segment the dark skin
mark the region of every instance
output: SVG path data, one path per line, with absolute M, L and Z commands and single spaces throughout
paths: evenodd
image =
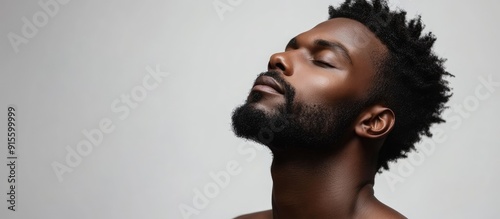
M 317 218 L 405 218 L 404 216 L 379 201 L 375 198 L 373 189 L 378 153 L 387 135 L 394 126 L 395 116 L 391 110 L 380 104 L 374 104 L 363 111 L 341 138 L 340 145 L 332 145 L 331 153 L 316 153 L 309 150 L 298 149 L 275 152 L 271 170 L 273 182 L 272 203 L 272 210 L 239 216 L 238 219 L 289 219 L 302 218 L 306 219 Z M 332 107 L 336 107 L 340 101 L 350 99 L 361 99 L 369 95 L 368 91 L 376 75 L 377 61 L 388 53 L 387 47 L 364 25 L 354 20 L 345 18 L 336 18 L 324 22 L 292 39 L 284 52 L 278 53 L 271 56 L 268 68 L 280 72 L 282 77 L 296 89 L 295 101 Z M 284 103 L 285 99 L 271 88 L 264 86 L 257 86 L 252 90 L 263 93 L 264 98 L 253 104 L 257 108 L 272 113 L 277 105 Z

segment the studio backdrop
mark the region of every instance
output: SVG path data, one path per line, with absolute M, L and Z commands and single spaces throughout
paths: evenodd
M 267 148 L 235 137 L 231 129 L 231 114 L 234 108 L 243 103 L 257 74 L 266 70 L 270 54 L 283 51 L 290 38 L 313 27 L 328 18 L 328 5 L 339 5 L 340 0 L 289 1 L 210 0 L 206 1 L 156 0 L 135 1 L 129 0 L 49 0 L 17 1 L 1 0 L 0 5 L 0 192 L 0 218 L 16 219 L 47 218 L 55 219 L 112 218 L 130 219 L 141 218 L 206 218 L 210 219 L 231 218 L 245 213 L 270 209 L 272 184 L 269 168 L 273 157 Z M 375 192 L 380 200 L 410 218 L 497 218 L 500 213 L 498 195 L 499 173 L 500 74 L 498 68 L 500 31 L 498 27 L 500 4 L 496 1 L 465 1 L 397 0 L 390 2 L 391 7 L 406 9 L 410 18 L 420 14 L 426 26 L 425 32 L 433 32 L 438 39 L 435 45 L 436 54 L 447 58 L 446 69 L 457 77 L 450 79 L 453 95 L 444 114 L 448 122 L 432 127 L 434 137 L 423 139 L 409 157 L 390 165 L 390 170 L 376 175 Z

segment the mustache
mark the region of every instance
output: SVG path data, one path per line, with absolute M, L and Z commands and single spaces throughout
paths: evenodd
M 260 73 L 257 77 L 257 78 L 261 76 L 267 76 L 272 78 L 276 80 L 277 83 L 281 85 L 284 89 L 285 93 L 284 95 L 286 99 L 286 109 L 290 112 L 292 109 L 293 102 L 295 95 L 295 90 L 293 86 L 283 78 L 281 73 L 277 71 L 271 71 L 268 71 Z

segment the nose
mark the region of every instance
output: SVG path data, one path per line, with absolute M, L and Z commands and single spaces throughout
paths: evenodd
M 268 71 L 271 70 L 277 70 L 281 71 L 284 75 L 290 76 L 293 74 L 293 70 L 291 62 L 289 56 L 288 58 L 286 52 L 282 52 L 280 53 L 276 53 L 271 56 L 269 61 L 268 64 Z

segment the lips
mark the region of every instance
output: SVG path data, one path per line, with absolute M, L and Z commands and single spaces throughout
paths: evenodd
M 261 76 L 257 78 L 252 89 L 253 90 L 257 90 L 265 92 L 274 93 L 284 95 L 284 90 L 282 86 L 274 79 L 272 77 L 266 76 Z

